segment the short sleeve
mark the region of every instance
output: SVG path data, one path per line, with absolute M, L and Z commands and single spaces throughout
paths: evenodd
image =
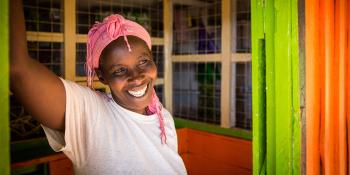
M 42 126 L 44 130 L 47 137 L 49 143 L 53 150 L 57 152 L 62 151 L 78 166 L 83 164 L 87 157 L 87 152 L 86 143 L 89 136 L 89 131 L 93 126 L 96 114 L 95 114 L 98 110 L 95 103 L 99 101 L 99 96 L 97 93 L 86 87 L 81 86 L 73 82 L 66 80 L 61 79 L 64 85 L 66 94 L 65 121 L 65 133 L 59 131 L 48 128 L 49 127 Z

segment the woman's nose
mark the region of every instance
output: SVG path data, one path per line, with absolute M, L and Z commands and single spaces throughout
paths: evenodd
M 137 68 L 135 68 L 130 70 L 129 71 L 129 81 L 132 81 L 143 80 L 144 76 L 144 75 L 143 71 Z

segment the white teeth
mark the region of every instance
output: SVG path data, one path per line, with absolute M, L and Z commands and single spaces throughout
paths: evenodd
M 130 95 L 131 94 L 132 96 L 139 97 L 140 97 L 144 95 L 146 91 L 147 87 L 147 86 L 146 84 L 143 88 L 137 91 L 132 91 L 130 90 L 128 91 Z

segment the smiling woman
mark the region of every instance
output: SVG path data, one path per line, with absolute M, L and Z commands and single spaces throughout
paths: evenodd
M 11 75 L 11 89 L 13 93 L 23 104 L 30 114 L 41 123 L 50 145 L 54 151 L 63 151 L 72 162 L 76 174 L 186 174 L 186 169 L 177 149 L 177 137 L 172 116 L 161 104 L 155 92 L 154 87 L 157 77 L 157 69 L 152 59 L 150 34 L 140 25 L 125 19 L 120 15 L 112 15 L 107 17 L 100 23 L 95 24 L 89 32 L 87 46 L 86 69 L 89 87 L 84 87 L 70 81 L 59 78 L 44 66 L 30 57 L 26 46 L 23 13 L 18 13 L 17 8 L 21 9 L 22 5 L 19 0 L 11 1 L 11 32 Z M 93 89 L 92 82 L 95 75 L 99 76 L 99 80 L 111 89 L 111 94 L 98 92 Z M 32 82 L 37 82 L 34 86 Z

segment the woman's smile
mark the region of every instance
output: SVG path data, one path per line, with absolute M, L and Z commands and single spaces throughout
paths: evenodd
M 132 88 L 133 89 L 127 91 L 128 93 L 134 97 L 135 97 L 139 98 L 144 96 L 147 89 L 149 85 L 150 84 L 145 84 L 143 85 L 138 87 Z

